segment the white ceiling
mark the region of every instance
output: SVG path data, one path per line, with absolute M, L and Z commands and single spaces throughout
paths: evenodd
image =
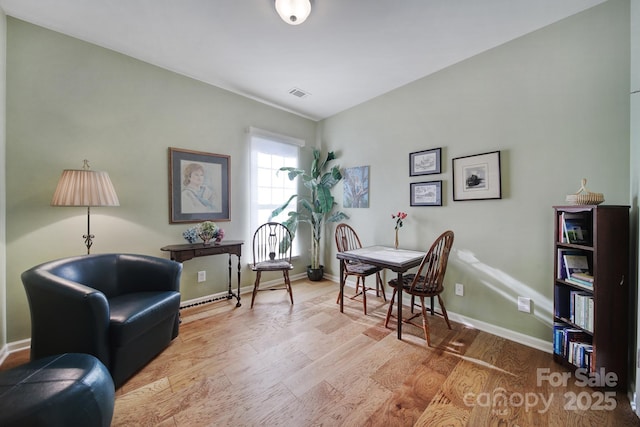
M 273 0 L 0 0 L 0 6 L 7 15 L 69 35 L 315 120 L 323 119 L 477 54 L 601 3 L 606 0 L 312 0 L 312 13 L 305 23 L 297 26 L 285 24 L 276 13 Z M 302 99 L 288 93 L 294 87 L 310 94 Z

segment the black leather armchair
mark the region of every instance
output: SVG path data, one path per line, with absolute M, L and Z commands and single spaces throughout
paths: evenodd
M 166 259 L 143 255 L 123 254 L 97 254 L 62 259 L 41 264 L 26 271 L 21 276 L 28 298 L 31 314 L 31 360 L 62 353 L 86 353 L 96 356 L 108 369 L 117 388 L 170 344 L 173 339 L 178 336 L 180 295 L 179 288 L 182 264 Z

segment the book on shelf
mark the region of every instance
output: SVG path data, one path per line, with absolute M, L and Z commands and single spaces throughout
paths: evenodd
M 569 362 L 576 366 L 580 368 L 585 368 L 590 371 L 591 367 L 593 349 L 593 345 L 585 342 L 574 341 L 569 343 L 569 348 L 567 358 Z
M 570 306 L 569 319 L 572 323 L 586 331 L 592 332 L 593 330 L 594 307 L 593 300 L 593 296 L 591 293 L 580 291 L 570 291 Z
M 568 277 L 564 279 L 564 280 L 570 283 L 582 286 L 583 287 L 589 288 L 593 288 L 593 281 L 589 281 L 580 279 L 581 278 L 576 277 L 575 273 Z
M 594 309 L 595 305 L 594 298 L 592 297 L 587 300 L 587 309 L 588 317 L 586 325 L 586 329 L 591 332 L 593 333 L 594 329 Z
M 571 326 L 562 322 L 554 322 L 554 334 L 553 349 L 554 353 L 562 357 L 571 363 L 579 367 L 585 367 L 591 364 L 592 343 L 590 335 L 580 329 Z
M 568 276 L 568 271 L 565 259 L 565 255 L 575 255 L 577 256 L 584 255 L 583 251 L 572 249 L 557 249 L 557 279 L 566 279 Z
M 565 270 L 566 275 L 565 278 L 571 278 L 573 274 L 578 273 L 585 273 L 589 274 L 589 266 L 588 259 L 586 255 L 578 254 L 564 253 L 563 258 Z
M 571 276 L 572 278 L 586 282 L 593 284 L 593 277 L 590 273 L 586 272 L 573 272 Z
M 562 242 L 567 243 L 584 245 L 589 244 L 589 229 L 587 225 L 587 219 L 585 214 L 576 213 L 562 212 L 561 216 L 562 236 Z
M 553 350 L 555 354 L 563 356 L 563 345 L 564 341 L 563 336 L 565 328 L 566 329 L 570 327 L 567 324 L 562 322 L 554 322 L 553 331 L 554 335 L 553 344 Z

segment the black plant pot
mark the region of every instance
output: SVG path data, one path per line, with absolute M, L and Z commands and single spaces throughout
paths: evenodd
M 320 268 L 318 268 L 314 269 L 309 266 L 307 268 L 307 275 L 309 280 L 314 281 L 319 281 L 323 279 L 324 270 L 324 266 L 321 265 Z

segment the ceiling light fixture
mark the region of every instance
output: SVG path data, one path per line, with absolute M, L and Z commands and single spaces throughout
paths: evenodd
M 275 0 L 275 8 L 282 19 L 290 25 L 298 25 L 304 22 L 311 12 L 311 7 L 310 0 Z

